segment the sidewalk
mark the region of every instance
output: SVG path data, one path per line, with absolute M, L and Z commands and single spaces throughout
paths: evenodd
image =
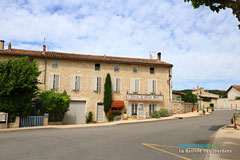
M 221 128 L 216 132 L 211 143 L 212 144 L 220 144 L 221 147 L 219 148 L 214 148 L 217 150 L 230 150 L 231 153 L 220 153 L 210 154 L 206 155 L 206 160 L 215 160 L 219 159 L 230 160 L 239 160 L 240 158 L 240 130 L 235 130 L 232 124 Z
M 111 122 L 102 123 L 98 123 L 92 124 L 94 123 L 88 124 L 81 124 L 63 125 L 52 125 L 44 126 L 32 127 L 14 128 L 0 129 L 0 132 L 9 131 L 29 130 L 38 129 L 50 129 L 48 128 L 54 129 L 52 128 L 57 129 L 74 128 L 92 127 L 110 126 L 122 124 L 137 123 L 149 122 L 165 120 L 179 119 L 186 118 L 203 116 L 204 115 L 200 115 L 196 110 L 195 112 L 191 112 L 183 114 L 177 114 L 169 117 L 153 118 L 146 119 L 130 120 L 123 120 Z M 206 115 L 210 115 L 210 113 L 206 113 Z

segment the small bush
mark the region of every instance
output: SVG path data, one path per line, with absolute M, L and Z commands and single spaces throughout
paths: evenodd
M 162 117 L 166 117 L 170 116 L 170 114 L 168 110 L 166 109 L 162 109 L 164 108 L 160 109 L 160 116 Z
M 151 114 L 151 118 L 160 118 L 160 111 L 153 111 Z
M 207 113 L 209 108 L 209 106 L 207 109 Z
M 91 112 L 90 111 L 86 117 L 86 123 L 94 122 L 93 121 L 93 113 Z
M 211 111 L 214 111 L 214 107 L 209 107 L 213 110 Z

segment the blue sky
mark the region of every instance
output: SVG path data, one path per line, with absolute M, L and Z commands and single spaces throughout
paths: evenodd
M 204 7 L 194 10 L 190 3 L 184 3 L 184 0 L 177 0 L 173 1 L 165 0 L 103 0 L 99 1 L 95 0 L 46 0 L 42 1 L 38 0 L 31 1 L 25 0 L 1 0 L 0 10 L 1 20 L 0 38 L 7 42 L 11 41 L 13 48 L 31 49 L 42 50 L 42 46 L 44 38 L 46 39 L 47 50 L 66 52 L 114 56 L 145 58 L 149 58 L 150 51 L 156 59 L 157 52 L 162 52 L 162 60 L 173 64 L 173 89 L 181 89 L 194 88 L 198 85 L 207 89 L 221 89 L 226 90 L 231 84 L 240 84 L 240 31 L 237 26 L 239 22 L 232 14 L 231 10 L 227 9 L 218 13 L 211 12 L 208 8 Z

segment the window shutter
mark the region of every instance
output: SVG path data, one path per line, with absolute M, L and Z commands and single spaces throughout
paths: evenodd
M 117 92 L 120 92 L 121 83 L 121 79 L 119 78 L 117 78 Z
M 160 104 L 157 104 L 157 106 L 156 110 L 159 111 L 160 109 Z
M 98 84 L 98 89 L 97 89 L 100 93 L 101 91 L 101 77 L 99 77 L 97 78 Z
M 76 89 L 78 92 L 80 89 L 80 76 L 76 76 L 76 82 L 77 80 L 76 86 L 77 84 Z
M 116 78 L 113 78 L 112 83 L 114 93 L 115 91 L 116 93 Z
M 156 80 L 153 80 L 153 93 L 156 93 Z
M 94 77 L 93 80 L 93 90 L 96 91 L 97 91 L 97 77 Z
M 53 89 L 53 76 L 55 75 L 50 75 L 50 79 L 49 86 L 50 89 Z
M 139 90 L 139 79 L 136 79 L 135 82 L 135 92 L 137 92 L 138 94 Z
M 59 75 L 55 75 L 55 89 L 59 89 Z
M 131 117 L 132 113 L 132 108 L 131 104 L 128 104 L 128 108 L 127 113 L 128 111 L 128 117 Z
M 149 115 L 149 104 L 146 104 L 145 108 L 146 106 L 146 116 L 148 119 Z
M 75 84 L 76 80 L 76 76 L 72 76 L 72 90 L 75 90 L 76 88 L 75 86 L 76 82 Z
M 135 92 L 135 79 L 131 79 L 130 85 L 131 91 L 131 92 Z
M 153 83 L 152 85 L 152 80 L 149 80 L 149 93 L 152 93 L 153 91 L 153 85 L 152 87 Z

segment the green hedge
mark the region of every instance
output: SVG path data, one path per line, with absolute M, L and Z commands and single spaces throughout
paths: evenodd
M 170 114 L 168 110 L 166 109 L 160 109 L 160 111 L 153 111 L 151 114 L 151 118 L 155 118 L 166 117 L 170 116 Z

